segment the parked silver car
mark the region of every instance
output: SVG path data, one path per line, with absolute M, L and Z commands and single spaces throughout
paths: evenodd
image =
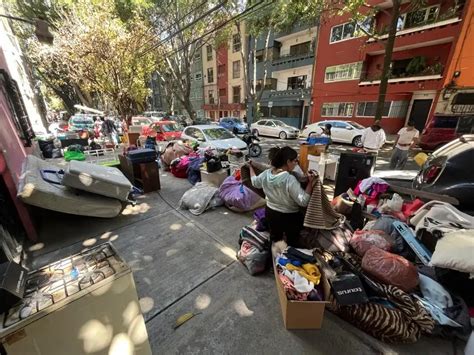
M 299 134 L 299 130 L 296 128 L 288 125 L 282 121 L 274 119 L 262 119 L 251 125 L 251 132 L 257 136 L 261 135 L 264 136 L 269 136 L 278 137 L 281 139 L 285 139 L 298 138 Z
M 200 147 L 206 148 L 208 147 L 218 152 L 223 152 L 231 148 L 235 148 L 241 150 L 244 155 L 248 155 L 247 144 L 240 139 L 236 137 L 233 133 L 222 127 L 214 125 L 195 125 L 186 127 L 181 135 L 181 139 L 184 140 L 197 141 Z

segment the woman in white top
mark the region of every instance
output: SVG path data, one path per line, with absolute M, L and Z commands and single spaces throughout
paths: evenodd
M 384 145 L 386 141 L 386 137 L 385 133 L 383 129 L 380 125 L 380 121 L 375 121 L 371 127 L 365 129 L 362 135 L 361 139 L 363 147 L 366 151 L 377 152 Z
M 301 187 L 300 183 L 294 175 L 290 174 L 298 163 L 297 151 L 287 146 L 282 148 L 271 148 L 269 156 L 272 167 L 266 170 L 257 176 L 251 164 L 250 165 L 251 182 L 254 187 L 262 189 L 266 196 L 267 205 L 265 218 L 269 226 L 272 241 L 278 241 L 283 239 L 285 234 L 287 243 L 296 246 L 299 234 L 303 227 L 304 215 L 300 212 L 300 208 L 308 205 L 313 186 L 312 182 L 315 175 L 310 174 L 308 177 L 308 184 L 305 190 Z

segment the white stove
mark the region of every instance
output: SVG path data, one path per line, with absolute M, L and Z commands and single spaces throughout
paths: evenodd
M 115 336 L 121 336 L 120 341 L 128 343 L 135 353 L 151 354 L 143 317 L 141 314 L 137 295 L 130 268 L 119 256 L 113 246 L 109 242 L 60 260 L 28 274 L 26 280 L 24 299 L 0 316 L 0 339 L 7 353 L 58 354 L 80 354 L 89 353 L 88 348 L 92 348 L 94 354 L 99 353 L 109 354 L 114 353 L 113 348 Z M 132 308 L 133 328 L 117 316 L 123 313 L 125 308 Z M 112 334 L 108 334 L 108 341 L 104 341 L 102 335 L 95 335 L 93 328 L 102 328 L 112 330 Z M 64 343 L 64 349 L 51 341 L 52 337 L 56 338 L 62 334 L 67 340 L 59 343 Z M 95 337 L 102 337 L 100 341 Z

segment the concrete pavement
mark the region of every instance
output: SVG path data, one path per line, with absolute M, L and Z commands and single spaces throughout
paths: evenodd
M 111 241 L 132 268 L 142 309 L 145 316 L 150 341 L 154 354 L 185 353 L 220 354 L 226 353 L 331 354 L 449 354 L 460 353 L 461 345 L 445 340 L 424 337 L 416 344 L 394 346 L 382 343 L 326 311 L 322 329 L 311 331 L 288 331 L 284 328 L 272 272 L 256 277 L 249 276 L 245 268 L 234 258 L 238 245 L 238 236 L 240 228 L 251 221 L 251 214 L 237 214 L 221 207 L 198 216 L 177 209 L 178 200 L 191 185 L 185 180 L 177 179 L 165 172 L 162 176 L 162 190 L 158 193 L 151 193 L 141 198 L 136 207 L 128 206 L 120 217 L 108 220 L 69 216 L 41 211 L 44 222 L 40 231 L 40 242 L 30 247 L 30 261 L 33 268 L 105 241 Z M 192 311 L 201 313 L 174 331 L 173 326 L 178 316 Z

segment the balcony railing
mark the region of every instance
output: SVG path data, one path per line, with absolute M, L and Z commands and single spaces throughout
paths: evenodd
M 401 36 L 416 32 L 419 32 L 444 26 L 456 23 L 461 21 L 461 18 L 456 15 L 454 17 L 448 18 L 443 18 L 439 17 L 438 20 L 429 22 L 427 21 L 416 26 L 411 27 L 402 29 L 397 31 L 396 36 Z M 384 29 L 377 35 L 373 38 L 369 38 L 366 42 L 374 42 L 378 40 L 388 39 L 388 29 Z
M 274 59 L 272 64 L 275 65 L 283 64 L 283 63 L 291 61 L 296 61 L 314 57 L 314 51 L 310 50 L 307 52 L 303 53 L 293 54 L 289 52 L 286 52 L 280 53 L 279 57 Z
M 299 98 L 302 99 L 306 97 L 311 94 L 311 87 L 307 88 L 303 88 L 286 90 L 276 91 L 271 91 L 269 95 L 269 98 L 284 98 L 282 97 L 295 99 Z
M 417 68 L 412 69 L 408 71 L 405 71 L 397 73 L 393 73 L 389 74 L 389 82 L 398 82 L 406 80 L 407 81 L 415 81 L 420 79 L 414 79 L 412 78 L 430 77 L 437 78 L 442 76 L 443 70 L 443 65 L 438 62 L 431 65 L 421 65 Z M 381 74 L 372 74 L 362 74 L 361 78 L 361 82 L 380 82 Z

